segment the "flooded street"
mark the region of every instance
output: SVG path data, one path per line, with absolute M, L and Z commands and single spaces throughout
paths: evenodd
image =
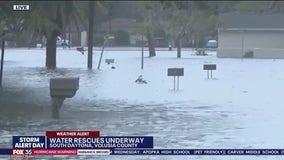
M 143 102 L 139 101 L 135 102 L 126 99 L 114 97 L 102 98 L 100 95 L 104 89 L 104 77 L 109 76 L 105 74 L 106 69 L 89 71 L 83 67 L 73 68 L 60 68 L 53 71 L 40 67 L 17 66 L 15 62 L 7 60 L 5 67 L 3 88 L 0 93 L 0 133 L 0 148 L 11 148 L 12 136 L 21 135 L 45 135 L 45 131 L 60 130 L 99 130 L 102 136 L 154 136 L 154 148 L 172 149 L 231 148 L 240 148 L 244 149 L 257 147 L 261 146 L 266 147 L 274 147 L 268 143 L 271 137 L 282 133 L 282 130 L 277 134 L 269 136 L 268 139 L 264 139 L 266 133 L 256 135 L 263 126 L 267 126 L 279 120 L 276 115 L 275 120 L 264 122 L 258 126 L 253 124 L 260 118 L 265 118 L 262 109 L 257 110 L 257 106 L 248 107 L 244 105 L 237 106 L 236 103 L 211 103 L 211 105 L 204 105 L 196 100 L 183 98 L 184 100 L 174 99 L 151 101 L 151 100 Z M 80 76 L 80 86 L 74 98 L 66 99 L 60 111 L 60 119 L 56 120 L 51 118 L 51 100 L 49 94 L 49 78 L 58 76 Z M 135 158 L 132 156 L 100 157 L 96 159 L 160 159 L 159 156 L 139 156 Z M 169 156 L 162 159 L 187 159 L 186 156 Z M 181 95 L 186 93 L 185 89 L 178 92 L 169 94 Z M 141 97 L 151 94 L 150 92 L 141 92 Z M 84 159 L 93 158 L 81 156 L 76 158 Z M 194 157 L 200 159 L 206 159 L 206 156 Z M 171 92 L 170 87 L 167 86 L 166 91 Z M 266 112 L 268 118 L 271 112 Z M 226 159 L 226 157 L 216 158 L 219 159 Z M 140 61 L 135 56 L 135 61 Z
M 0 141 L 1 147 L 11 147 L 12 135 L 44 135 L 46 130 L 99 130 L 101 134 L 107 136 L 111 135 L 120 136 L 134 135 L 139 136 L 154 136 L 154 144 L 155 148 L 193 148 L 204 147 L 206 143 L 210 147 L 215 144 L 220 144 L 225 145 L 222 139 L 230 143 L 242 143 L 233 139 L 232 132 L 236 133 L 243 129 L 233 121 L 242 116 L 236 113 L 224 111 L 220 106 L 193 106 L 188 102 L 181 102 L 142 104 L 128 104 L 124 101 L 119 101 L 114 99 L 96 100 L 96 90 L 89 90 L 90 85 L 90 81 L 96 84 L 96 77 L 99 73 L 78 69 L 60 69 L 56 71 L 47 71 L 43 68 L 23 68 L 19 69 L 7 67 L 5 71 L 5 86 L 1 95 L 1 113 L 0 126 L 1 132 Z M 80 75 L 80 88 L 77 94 L 74 98 L 65 100 L 61 113 L 61 117 L 58 121 L 51 118 L 51 104 L 49 94 L 48 81 L 50 77 L 70 75 Z M 25 87 L 18 87 L 23 84 Z
M 96 77 L 99 73 L 76 69 L 60 69 L 56 71 L 46 71 L 42 68 L 23 68 L 15 70 L 15 68 L 6 68 L 6 76 L 9 81 L 5 81 L 5 86 L 1 95 L 1 105 L 7 114 L 1 115 L 1 129 L 5 135 L 1 134 L 1 145 L 9 147 L 11 143 L 11 135 L 44 135 L 46 130 L 99 130 L 102 135 L 143 135 L 154 136 L 155 143 L 155 147 L 160 148 L 183 148 L 203 146 L 206 144 L 220 143 L 217 137 L 208 138 L 217 134 L 227 139 L 231 139 L 230 132 L 241 130 L 241 127 L 231 125 L 235 118 L 239 118 L 239 114 L 224 111 L 221 106 L 193 106 L 188 102 L 153 103 L 151 104 L 129 104 L 124 101 L 112 99 L 106 99 L 102 100 L 96 99 L 96 90 L 89 90 L 91 84 L 87 83 L 91 81 L 96 85 Z M 61 118 L 58 120 L 51 119 L 50 101 L 48 83 L 49 77 L 71 75 L 80 75 L 80 88 L 76 96 L 71 99 L 66 99 L 61 110 Z M 19 87 L 20 83 L 26 87 Z M 16 82 L 21 81 L 21 83 Z

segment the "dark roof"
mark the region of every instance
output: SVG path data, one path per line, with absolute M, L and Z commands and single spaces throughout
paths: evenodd
M 115 18 L 110 21 L 111 23 L 111 30 L 113 31 L 117 31 L 121 30 L 128 31 L 132 29 L 137 23 L 135 19 L 125 18 Z M 104 31 L 102 32 L 107 32 L 109 28 L 109 21 L 105 21 L 107 22 L 102 23 L 99 28 L 100 33 L 101 32 Z
M 220 14 L 219 17 L 223 24 L 222 28 L 264 28 L 262 29 L 269 28 L 284 28 L 284 14 L 264 14 L 246 13 L 223 13 L 225 14 Z

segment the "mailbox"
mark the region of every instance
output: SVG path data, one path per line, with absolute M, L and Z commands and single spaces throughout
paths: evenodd
M 59 110 L 61 107 L 65 98 L 70 98 L 74 96 L 79 88 L 79 77 L 59 77 L 57 78 L 51 78 L 50 81 L 50 94 L 52 102 L 52 117 L 55 118 L 59 118 Z
M 76 92 L 79 88 L 79 77 L 59 77 L 57 78 L 51 78 L 50 81 L 50 95 L 51 97 L 55 97 L 70 98 L 74 96 Z

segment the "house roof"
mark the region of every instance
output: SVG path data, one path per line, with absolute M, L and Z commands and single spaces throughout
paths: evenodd
M 137 23 L 135 19 L 123 18 L 115 18 L 110 21 L 111 25 L 111 30 L 114 31 L 122 30 L 127 31 L 131 30 Z M 107 32 L 109 28 L 109 21 L 105 21 L 107 22 L 102 23 L 102 25 L 100 25 L 99 30 L 100 31 Z
M 232 28 L 237 29 L 245 29 L 243 28 L 250 29 L 284 29 L 284 14 L 264 14 L 246 13 L 223 13 L 225 14 L 220 14 L 219 17 L 223 24 L 221 28 L 224 28 L 228 29 Z

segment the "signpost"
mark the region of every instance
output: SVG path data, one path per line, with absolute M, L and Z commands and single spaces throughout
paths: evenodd
M 184 68 L 168 68 L 168 76 L 174 76 L 174 90 L 176 90 L 176 75 L 177 77 L 177 90 L 179 90 L 179 76 L 184 76 Z
M 105 59 L 105 63 L 110 64 L 110 63 L 114 63 L 114 59 Z
M 141 68 L 143 71 L 144 65 L 144 43 L 143 34 L 141 40 L 142 40 L 142 44 L 141 57 Z
M 97 69 L 100 69 L 101 62 L 104 50 L 106 43 L 107 43 L 107 39 L 105 39 L 103 44 L 101 53 L 98 66 Z
M 212 70 L 216 70 L 216 64 L 205 64 L 204 63 L 203 70 L 207 70 L 207 79 L 209 79 L 209 69 L 211 72 L 211 80 L 213 76 L 212 75 Z

